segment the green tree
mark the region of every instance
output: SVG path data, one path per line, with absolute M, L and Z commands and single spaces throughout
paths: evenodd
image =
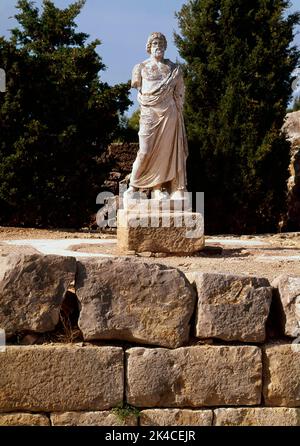
M 101 181 L 101 174 L 98 170 L 96 159 L 118 131 L 119 118 L 131 103 L 129 99 L 129 84 L 122 84 L 112 87 L 100 80 L 99 71 L 106 69 L 95 49 L 101 42 L 97 40 L 87 44 L 88 34 L 77 32 L 75 20 L 84 5 L 85 0 L 78 0 L 65 9 L 58 9 L 51 0 L 44 0 L 42 12 L 32 2 L 27 0 L 19 0 L 17 7 L 19 11 L 16 17 L 20 26 L 12 30 L 9 39 L 0 38 L 0 66 L 6 70 L 7 90 L 5 94 L 0 94 L 0 188 L 1 224 L 79 227 L 88 222 L 90 214 L 95 211 L 96 198 Z
M 291 95 L 292 73 L 298 62 L 300 53 L 291 45 L 294 35 L 294 26 L 300 22 L 300 13 L 287 15 L 288 0 L 254 0 L 250 2 L 243 0 L 189 0 L 178 14 L 180 34 L 174 36 L 181 56 L 185 61 L 186 96 L 185 115 L 189 141 L 190 153 L 188 166 L 190 190 L 205 192 L 205 208 L 206 230 L 210 232 L 234 232 L 238 233 L 274 231 L 286 207 L 286 181 L 288 176 L 289 144 L 281 133 L 281 129 Z
M 120 117 L 120 127 L 114 142 L 119 143 L 130 143 L 134 142 L 135 143 L 139 141 L 138 134 L 139 129 L 140 109 L 136 109 L 130 117 L 124 116 Z
M 128 127 L 136 132 L 140 131 L 139 130 L 140 113 L 140 109 L 138 109 L 134 111 L 128 120 Z

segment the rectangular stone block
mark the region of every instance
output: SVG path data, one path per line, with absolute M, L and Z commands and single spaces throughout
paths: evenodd
M 158 264 L 152 264 L 129 258 L 116 258 L 95 260 L 88 259 L 77 262 L 76 293 L 80 303 L 80 315 L 78 323 L 85 340 L 106 339 L 114 339 L 172 348 L 178 347 L 189 341 L 190 323 L 196 300 L 194 289 L 180 270 Z
M 50 426 L 50 419 L 45 415 L 38 414 L 22 413 L 0 413 L 0 426 Z
M 294 276 L 283 274 L 275 279 L 272 283 L 272 285 L 275 289 L 275 296 L 277 304 L 278 315 L 281 326 L 285 335 L 296 338 L 300 335 L 300 276 Z
M 237 409 L 230 408 L 226 409 L 222 408 L 214 410 L 214 425 L 217 426 L 300 426 L 300 409 L 290 408 L 269 408 L 261 407 L 259 408 L 235 408 Z
M 0 354 L 0 411 L 4 412 L 11 411 L 23 411 L 42 412 L 82 410 L 101 410 L 113 407 L 123 400 L 123 349 L 116 347 L 84 347 L 72 346 L 53 345 L 49 346 L 11 346 L 6 348 L 6 352 Z
M 268 406 L 277 406 L 296 407 L 300 406 L 300 344 L 294 343 L 291 344 L 271 345 L 265 347 L 263 357 L 264 381 L 264 386 L 263 391 L 265 403 Z
M 91 412 L 74 412 L 52 413 L 50 416 L 52 425 L 55 426 L 137 426 L 137 417 L 132 415 L 125 418 L 119 417 L 110 411 L 100 411 L 98 412 L 95 411 Z
M 41 333 L 54 330 L 59 321 L 61 306 L 67 291 L 71 283 L 75 279 L 76 267 L 76 259 L 73 257 L 66 257 L 54 255 L 26 254 L 14 254 L 0 257 L 0 328 L 5 329 L 7 338 L 19 332 L 24 331 L 32 331 Z
M 213 410 L 199 410 L 177 409 L 149 409 L 141 411 L 140 418 L 140 425 L 143 426 L 211 426 L 213 419 Z
M 185 275 L 194 284 L 197 290 L 198 298 L 196 320 L 196 336 L 200 338 L 218 338 L 228 341 L 257 342 L 263 342 L 265 339 L 265 326 L 269 313 L 272 296 L 272 290 L 267 279 L 247 276 L 239 276 L 227 274 L 193 272 Z
M 144 252 L 179 253 L 184 253 L 189 254 L 203 249 L 205 244 L 204 239 L 204 223 L 202 214 L 190 212 L 169 212 L 147 213 L 141 213 L 124 210 L 118 210 L 118 216 L 117 231 L 118 247 L 120 251 L 125 252 L 129 251 Z
M 159 348 L 155 349 L 137 348 L 132 348 L 127 351 L 127 384 L 126 388 L 127 402 L 133 406 L 142 407 L 196 407 L 226 405 L 236 406 L 241 405 L 255 405 L 260 404 L 262 379 L 261 353 L 259 348 L 252 346 L 208 346 L 183 347 L 173 350 Z

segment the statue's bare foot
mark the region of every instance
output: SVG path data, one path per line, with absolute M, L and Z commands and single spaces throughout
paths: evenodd
M 173 200 L 181 200 L 185 198 L 185 194 L 184 196 L 185 191 L 183 190 L 178 189 L 171 193 L 170 199 Z
M 128 186 L 130 187 L 124 192 L 123 197 L 125 199 L 129 199 L 134 198 L 134 194 L 136 193 L 137 189 L 132 186 Z
M 169 199 L 169 194 L 166 192 L 159 189 L 156 189 L 151 192 L 151 197 L 152 199 L 161 200 Z
M 129 186 L 129 187 L 123 194 L 123 205 L 124 209 L 127 209 L 133 201 L 135 201 L 139 198 L 139 194 L 136 188 L 135 187 Z

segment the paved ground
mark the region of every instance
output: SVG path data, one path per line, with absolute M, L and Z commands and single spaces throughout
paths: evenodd
M 116 245 L 116 239 L 102 239 L 104 240 L 92 239 L 88 240 L 84 239 L 73 239 L 29 239 L 9 240 L 3 241 L 7 244 L 17 246 L 30 246 L 44 254 L 54 254 L 64 256 L 87 257 L 113 257 L 113 255 L 108 253 L 101 253 L 101 246 L 104 248 L 109 245 Z M 76 252 L 77 249 L 82 249 L 84 246 L 83 252 Z M 92 252 L 94 247 L 97 247 L 97 252 Z
M 271 280 L 280 274 L 284 273 L 300 275 L 300 233 L 268 234 L 253 236 L 231 236 L 223 235 L 211 237 L 206 237 L 206 247 L 218 246 L 223 249 L 216 251 L 210 250 L 200 252 L 193 256 L 168 256 L 156 258 L 147 253 L 135 257 L 148 262 L 159 262 L 171 266 L 177 267 L 186 272 L 196 270 L 255 275 L 268 278 Z M 116 237 L 113 233 L 104 233 L 85 231 L 48 230 L 13 228 L 6 228 L 0 227 L 0 243 L 6 252 L 11 250 L 15 252 L 21 251 L 23 246 L 32 247 L 44 254 L 72 255 L 78 258 L 87 257 L 99 257 L 97 258 L 120 256 L 117 248 Z

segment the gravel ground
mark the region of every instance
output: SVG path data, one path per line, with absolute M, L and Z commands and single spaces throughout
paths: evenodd
M 5 227 L 0 227 L 0 241 L 10 240 L 25 239 L 55 239 L 78 238 L 85 238 L 89 239 L 94 238 L 106 238 L 110 237 L 109 232 L 105 233 L 101 233 L 98 231 L 91 231 L 87 229 L 84 229 L 80 231 L 65 229 L 45 229 L 27 228 Z
M 150 253 L 145 253 L 134 257 L 149 262 L 157 262 L 178 268 L 185 272 L 198 270 L 206 272 L 210 271 L 237 274 L 246 274 L 265 277 L 271 280 L 282 273 L 286 273 L 300 276 L 300 232 L 294 233 L 268 234 L 249 236 L 220 235 L 206 238 L 207 247 L 218 246 L 222 248 L 217 251 L 210 249 L 193 256 L 174 256 L 152 257 Z M 116 237 L 113 231 L 102 233 L 88 230 L 76 231 L 61 229 L 50 230 L 26 228 L 0 227 L 0 238 L 1 246 L 0 252 L 4 254 L 10 251 L 17 252 L 25 251 L 29 248 L 25 248 L 6 245 L 6 241 L 10 240 L 57 239 L 80 239 L 78 244 L 70 243 L 74 256 L 78 253 L 93 253 L 119 255 L 116 244 Z M 99 244 L 88 245 L 88 239 L 99 239 Z M 101 239 L 114 239 L 104 245 L 101 243 Z M 86 244 L 81 239 L 87 239 Z

